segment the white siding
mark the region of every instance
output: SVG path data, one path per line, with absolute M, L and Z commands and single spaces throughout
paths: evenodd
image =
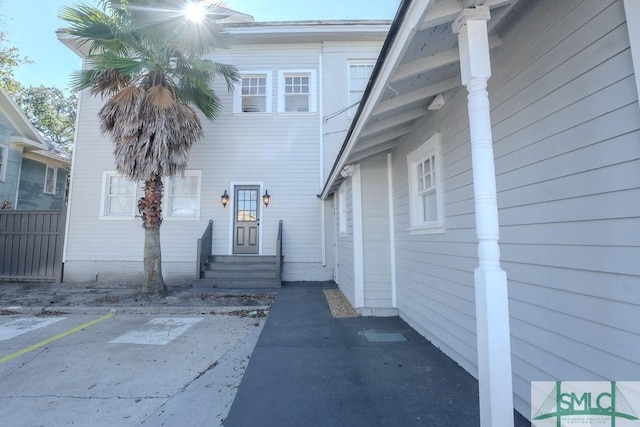
M 368 308 L 388 308 L 392 307 L 391 294 L 391 278 L 389 232 L 389 216 L 387 182 L 387 171 L 386 154 L 381 154 L 361 163 L 362 179 L 363 229 L 364 264 L 364 306 Z
M 621 1 L 566 1 L 527 2 L 513 27 L 499 33 L 504 45 L 495 51 L 492 61 L 493 77 L 489 80 L 501 232 L 502 265 L 509 279 L 515 402 L 519 412 L 528 415 L 531 380 L 583 380 L 612 379 L 640 380 L 640 326 L 636 320 L 640 304 L 640 266 L 638 262 L 640 213 L 640 113 Z M 471 373 L 476 374 L 476 349 L 473 271 L 477 264 L 472 178 L 465 91 L 462 87 L 449 96 L 446 107 L 436 113 L 393 153 L 395 219 L 398 283 L 398 304 L 400 315 Z M 412 236 L 405 230 L 409 227 L 406 154 L 436 131 L 442 131 L 445 199 L 445 235 Z
M 220 196 L 225 189 L 234 197 L 230 182 L 249 182 L 262 183 L 272 196 L 270 207 L 262 209 L 261 221 L 263 254 L 273 256 L 279 219 L 284 222 L 283 245 L 285 280 L 325 280 L 331 278 L 332 270 L 322 266 L 321 224 L 321 202 L 316 196 L 320 188 L 320 150 L 318 113 L 298 114 L 276 114 L 277 71 L 284 69 L 306 69 L 318 71 L 318 45 L 283 45 L 241 46 L 223 51 L 215 60 L 232 64 L 241 70 L 252 69 L 273 71 L 273 114 L 233 114 L 233 95 L 229 94 L 223 81 L 217 82 L 215 87 L 224 108 L 214 123 L 203 118 L 204 138 L 194 145 L 191 151 L 188 169 L 202 171 L 201 215 L 199 220 L 163 221 L 161 233 L 165 276 L 193 277 L 195 273 L 196 241 L 202 234 L 210 218 L 214 221 L 214 254 L 229 254 L 229 231 L 232 209 L 224 209 L 220 203 Z M 114 264 L 96 264 L 95 261 L 116 262 L 132 262 L 142 268 L 143 233 L 140 220 L 99 220 L 102 171 L 114 169 L 111 143 L 98 132 L 97 114 L 102 102 L 83 93 L 76 148 L 65 273 L 67 280 L 93 280 L 95 272 L 110 273 Z
M 346 199 L 347 203 L 347 226 L 346 233 L 339 233 L 337 236 L 337 261 L 337 276 L 336 281 L 342 291 L 352 304 L 355 304 L 354 259 L 353 230 L 353 218 L 352 195 L 351 179 L 347 178 L 344 185 L 347 185 Z M 335 226 L 338 230 L 338 215 L 336 215 L 336 221 Z

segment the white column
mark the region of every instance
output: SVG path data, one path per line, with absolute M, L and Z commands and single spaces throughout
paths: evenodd
M 365 303 L 364 298 L 364 260 L 363 237 L 363 219 L 362 196 L 362 185 L 360 164 L 354 166 L 351 178 L 352 182 L 352 202 L 353 224 L 354 278 L 354 306 L 356 309 L 364 307 Z
M 489 9 L 484 6 L 464 10 L 454 23 L 453 30 L 458 34 L 462 82 L 468 89 L 468 108 L 472 154 L 473 177 L 479 265 L 474 274 L 475 283 L 478 360 L 481 427 L 498 427 L 513 426 L 513 405 L 509 317 L 506 273 L 500 267 L 499 228 L 489 101 L 486 86 L 491 73 L 488 38 L 486 21 L 490 18 Z

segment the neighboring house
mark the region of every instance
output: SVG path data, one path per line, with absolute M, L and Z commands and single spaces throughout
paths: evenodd
M 336 282 L 360 313 L 396 313 L 479 380 L 483 425 L 509 426 L 512 397 L 517 410 L 529 418 L 532 380 L 640 380 L 640 107 L 640 3 L 634 0 L 444 1 L 415 0 L 403 2 L 348 135 L 324 185 L 321 197 L 335 206 L 336 254 Z M 485 6 L 463 11 L 461 4 Z
M 24 114 L 6 92 L 0 89 L 0 203 L 10 207 L 15 210 L 63 210 L 65 202 L 68 170 L 70 166 L 70 156 L 42 135 L 28 120 Z
M 213 220 L 213 255 L 247 254 L 275 255 L 279 221 L 283 220 L 283 280 L 329 280 L 333 277 L 332 230 L 325 227 L 326 219 L 332 217 L 331 210 L 317 196 L 322 188 L 324 158 L 335 158 L 349 126 L 353 112 L 347 108 L 361 97 L 391 21 L 273 22 L 257 23 L 249 16 L 235 13 L 225 22 L 232 39 L 231 48 L 217 51 L 214 60 L 237 66 L 242 78 L 234 93 L 228 93 L 224 81 L 216 82 L 215 89 L 224 107 L 214 123 L 203 118 L 204 138 L 193 146 L 185 176 L 165 180 L 164 220 L 161 231 L 163 273 L 168 283 L 195 278 L 197 253 L 196 241 L 203 235 L 209 221 Z M 97 115 L 103 101 L 84 91 L 80 97 L 64 260 L 64 281 L 111 280 L 135 281 L 141 279 L 144 232 L 137 214 L 136 203 L 141 194 L 140 184 L 127 181 L 114 170 L 111 140 L 100 134 Z M 61 34 L 61 41 L 82 56 L 73 41 Z M 271 198 L 267 208 L 260 200 L 267 190 Z M 225 191 L 230 197 L 226 208 L 220 202 Z

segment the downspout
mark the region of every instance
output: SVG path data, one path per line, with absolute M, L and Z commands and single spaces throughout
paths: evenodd
M 324 167 L 324 126 L 323 113 L 324 109 L 323 100 L 323 91 L 324 87 L 323 80 L 323 55 L 324 43 L 321 43 L 318 55 L 318 78 L 319 106 L 318 110 L 319 130 L 319 145 L 320 149 L 319 158 L 319 185 L 321 189 L 324 181 L 323 173 Z M 321 242 L 322 266 L 326 267 L 327 263 L 326 248 L 326 216 L 325 212 L 326 202 L 320 198 Z

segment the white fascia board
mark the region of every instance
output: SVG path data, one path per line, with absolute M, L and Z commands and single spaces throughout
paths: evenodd
M 389 51 L 376 78 L 374 85 L 368 97 L 352 133 L 350 135 L 346 146 L 337 162 L 337 165 L 330 176 L 323 192 L 320 196 L 321 199 L 326 199 L 336 180 L 340 177 L 340 173 L 353 149 L 364 127 L 385 91 L 389 82 L 392 80 L 393 75 L 403 58 L 404 54 L 409 47 L 409 43 L 418 30 L 418 27 L 422 21 L 425 14 L 433 0 L 418 0 L 411 3 Z
M 70 166 L 71 162 L 70 160 L 61 156 L 48 152 L 44 150 L 38 150 L 34 151 L 23 151 L 23 157 L 29 159 L 37 161 L 43 163 L 49 163 L 58 167 L 66 168 Z
M 629 35 L 631 54 L 639 100 L 640 98 L 640 2 L 637 0 L 624 0 L 623 2 L 627 23 L 627 27 Z
M 348 33 L 379 33 L 388 30 L 390 23 L 389 21 L 346 23 L 341 23 L 333 24 L 329 21 L 308 23 L 298 22 L 286 23 L 286 22 L 267 25 L 258 25 L 231 27 L 225 27 L 226 32 L 235 36 L 272 34 L 270 35 L 296 35 L 302 33 L 325 34 Z
M 20 136 L 14 136 L 9 137 L 9 141 L 12 146 L 17 147 L 23 148 L 27 147 L 32 149 L 41 150 L 44 148 L 43 144 L 37 141 L 32 140 L 32 139 Z

